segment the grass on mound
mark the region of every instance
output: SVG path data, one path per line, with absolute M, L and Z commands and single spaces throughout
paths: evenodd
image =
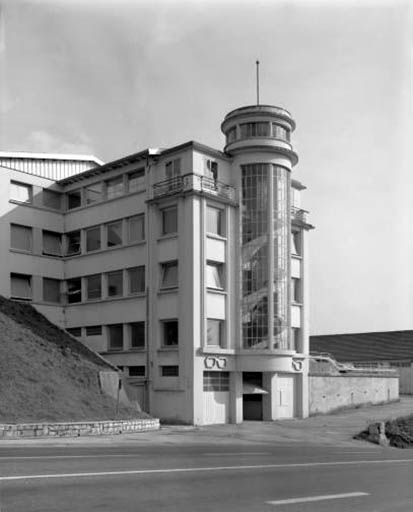
M 108 420 L 117 418 L 124 419 L 147 417 L 145 413 L 138 412 L 134 407 L 120 406 L 116 416 L 116 401 L 102 392 L 99 383 L 99 371 L 113 369 L 96 354 L 63 331 L 52 324 L 29 305 L 15 302 L 0 297 L 0 423 L 88 421 Z

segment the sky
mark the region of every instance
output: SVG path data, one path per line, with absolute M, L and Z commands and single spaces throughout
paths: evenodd
M 106 162 L 150 147 L 169 147 L 192 139 L 221 150 L 225 142 L 219 126 L 226 113 L 235 108 L 255 103 L 255 60 L 260 59 L 260 102 L 284 107 L 292 113 L 298 125 L 292 141 L 301 159 L 292 176 L 307 185 L 302 206 L 310 211 L 309 221 L 317 228 L 310 233 L 310 334 L 324 334 L 413 329 L 413 261 L 411 192 L 413 183 L 410 148 L 412 137 L 412 16 L 408 0 L 185 0 L 129 0 L 0 0 L 0 151 L 22 151 L 93 154 Z

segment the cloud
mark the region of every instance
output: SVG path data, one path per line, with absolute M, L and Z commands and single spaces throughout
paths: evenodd
M 83 134 L 77 135 L 73 140 L 66 140 L 60 135 L 54 134 L 44 130 L 36 130 L 31 132 L 25 140 L 24 147 L 26 151 L 54 153 L 77 154 L 92 154 L 93 152 L 92 145 L 88 137 Z

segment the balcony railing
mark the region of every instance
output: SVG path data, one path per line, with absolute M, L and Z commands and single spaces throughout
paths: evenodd
M 307 221 L 307 217 L 308 211 L 307 211 L 303 209 L 292 206 L 291 209 L 291 220 L 305 222 Z
M 163 181 L 153 185 L 152 192 L 152 199 L 164 196 L 192 191 L 202 192 L 234 201 L 235 199 L 235 189 L 231 186 L 209 177 L 192 173 L 181 176 L 177 176 Z

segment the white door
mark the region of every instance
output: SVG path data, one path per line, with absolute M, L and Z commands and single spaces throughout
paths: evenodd
M 229 422 L 229 391 L 206 391 L 203 393 L 204 397 L 204 424 L 220 424 Z
M 291 375 L 284 375 L 278 374 L 276 378 L 277 379 L 276 392 L 276 398 L 275 396 L 276 403 L 277 419 L 282 419 L 293 418 L 295 415 L 295 377 Z

